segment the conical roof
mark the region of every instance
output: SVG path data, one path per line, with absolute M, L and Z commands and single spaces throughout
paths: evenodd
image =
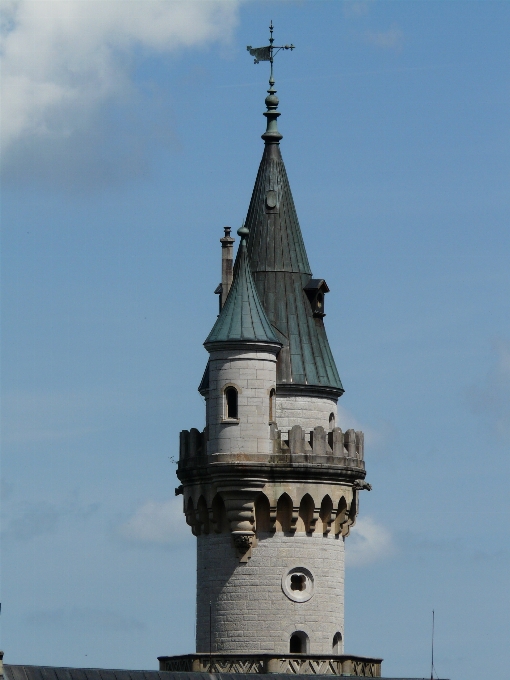
M 258 295 L 251 272 L 248 259 L 246 236 L 248 235 L 248 230 L 243 226 L 237 233 L 242 237 L 234 266 L 233 281 L 225 303 L 213 327 L 204 344 L 208 350 L 213 343 L 234 343 L 245 342 L 268 343 L 275 345 L 281 345 L 267 317 Z
M 245 224 L 249 230 L 248 251 L 253 278 L 266 315 L 283 345 L 277 360 L 277 385 L 300 389 L 311 387 L 339 396 L 344 392 L 328 341 L 322 317 L 314 315 L 310 301 L 303 289 L 312 275 L 291 191 L 276 135 L 272 138 L 263 135 L 266 141 Z

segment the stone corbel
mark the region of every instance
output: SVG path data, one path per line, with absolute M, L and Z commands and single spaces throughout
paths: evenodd
M 270 525 L 269 529 L 273 534 L 276 530 L 277 505 L 270 507 Z
M 310 520 L 308 529 L 307 530 L 308 533 L 314 533 L 315 531 L 316 525 L 319 518 L 320 512 L 320 508 L 316 507 L 314 509 L 313 515 Z
M 235 549 L 240 562 L 245 564 L 252 555 L 252 549 L 255 545 L 256 540 L 254 532 L 249 533 L 240 531 L 233 531 L 232 536 Z
M 298 519 L 299 519 L 299 513 L 300 507 L 294 505 L 292 509 L 292 515 L 290 525 L 290 531 L 291 533 L 295 533 Z

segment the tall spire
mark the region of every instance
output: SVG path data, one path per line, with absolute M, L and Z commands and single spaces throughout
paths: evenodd
M 248 252 L 251 269 L 260 300 L 270 322 L 283 346 L 277 358 L 277 386 L 299 390 L 310 389 L 338 397 L 344 392 L 327 337 L 323 320 L 324 313 L 313 307 L 312 281 L 322 281 L 313 279 L 287 175 L 281 154 L 279 142 L 283 138 L 277 128 L 278 100 L 274 86 L 273 57 L 280 49 L 294 49 L 293 45 L 274 47 L 271 22 L 269 46 L 249 50 L 256 62 L 268 60 L 271 64 L 268 95 L 266 101 L 267 130 L 262 136 L 265 142 L 264 151 L 255 183 L 245 224 L 249 230 Z M 329 290 L 326 285 L 322 292 Z
M 293 44 L 281 46 L 274 46 L 273 32 L 274 28 L 271 20 L 269 28 L 270 31 L 269 46 L 257 48 L 247 47 L 247 49 L 254 58 L 254 63 L 257 64 L 261 61 L 270 61 L 270 74 L 268 95 L 265 100 L 267 111 L 263 113 L 267 120 L 266 132 L 262 136 L 266 144 L 271 144 L 278 143 L 283 138 L 277 127 L 277 119 L 281 114 L 277 111 L 279 100 L 276 94 L 273 65 L 275 55 L 281 50 L 292 50 L 296 48 Z

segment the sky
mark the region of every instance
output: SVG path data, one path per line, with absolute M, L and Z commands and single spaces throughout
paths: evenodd
M 365 430 L 367 477 L 374 489 L 361 495 L 359 520 L 346 542 L 346 652 L 384 657 L 383 675 L 429 677 L 432 609 L 435 613 L 435 665 L 438 677 L 465 680 L 506 674 L 510 663 L 510 554 L 508 497 L 510 440 L 510 139 L 508 121 L 510 94 L 510 2 L 329 1 L 173 2 L 166 0 L 5 0 L 2 6 L 2 410 L 2 648 L 8 663 L 157 669 L 157 656 L 194 652 L 195 544 L 174 494 L 179 430 L 204 426 L 204 405 L 197 389 L 207 358 L 202 344 L 216 318 L 223 225 L 237 229 L 245 216 L 263 147 L 268 64 L 254 65 L 245 47 L 267 44 L 269 20 L 274 21 L 276 41 L 297 46 L 275 57 L 275 74 L 280 106 L 281 147 L 314 276 L 328 280 L 326 329 L 346 392 L 341 399 L 341 426 Z

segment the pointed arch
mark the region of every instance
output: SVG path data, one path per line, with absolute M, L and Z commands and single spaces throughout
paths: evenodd
M 346 500 L 344 496 L 342 496 L 339 501 L 335 521 L 335 535 L 338 535 L 341 531 L 342 526 L 345 522 L 347 518 L 347 504 Z
M 320 519 L 322 523 L 322 534 L 327 535 L 330 531 L 332 521 L 333 503 L 331 498 L 327 493 L 322 500 L 319 515 Z
M 200 532 L 207 534 L 209 533 L 209 514 L 206 501 L 204 496 L 200 496 L 197 505 L 197 510 L 198 520 L 200 527 Z
M 225 504 L 221 495 L 220 494 L 216 494 L 212 502 L 212 513 L 214 529 L 215 533 L 226 533 L 231 529 L 228 521 Z
M 267 533 L 271 531 L 270 508 L 270 503 L 267 497 L 264 493 L 260 493 L 255 500 L 255 523 L 256 533 Z
M 293 507 L 293 503 L 290 497 L 287 493 L 283 493 L 278 500 L 277 504 L 276 521 L 276 530 L 286 532 L 292 531 L 291 530 Z
M 315 502 L 309 493 L 306 493 L 301 500 L 299 510 L 299 520 L 297 530 L 300 531 L 304 531 L 308 533 L 313 531 L 313 522 L 315 506 Z
M 185 506 L 185 514 L 186 522 L 191 528 L 193 535 L 198 535 L 200 532 L 200 527 L 197 521 L 197 514 L 195 508 L 193 499 L 190 496 Z

